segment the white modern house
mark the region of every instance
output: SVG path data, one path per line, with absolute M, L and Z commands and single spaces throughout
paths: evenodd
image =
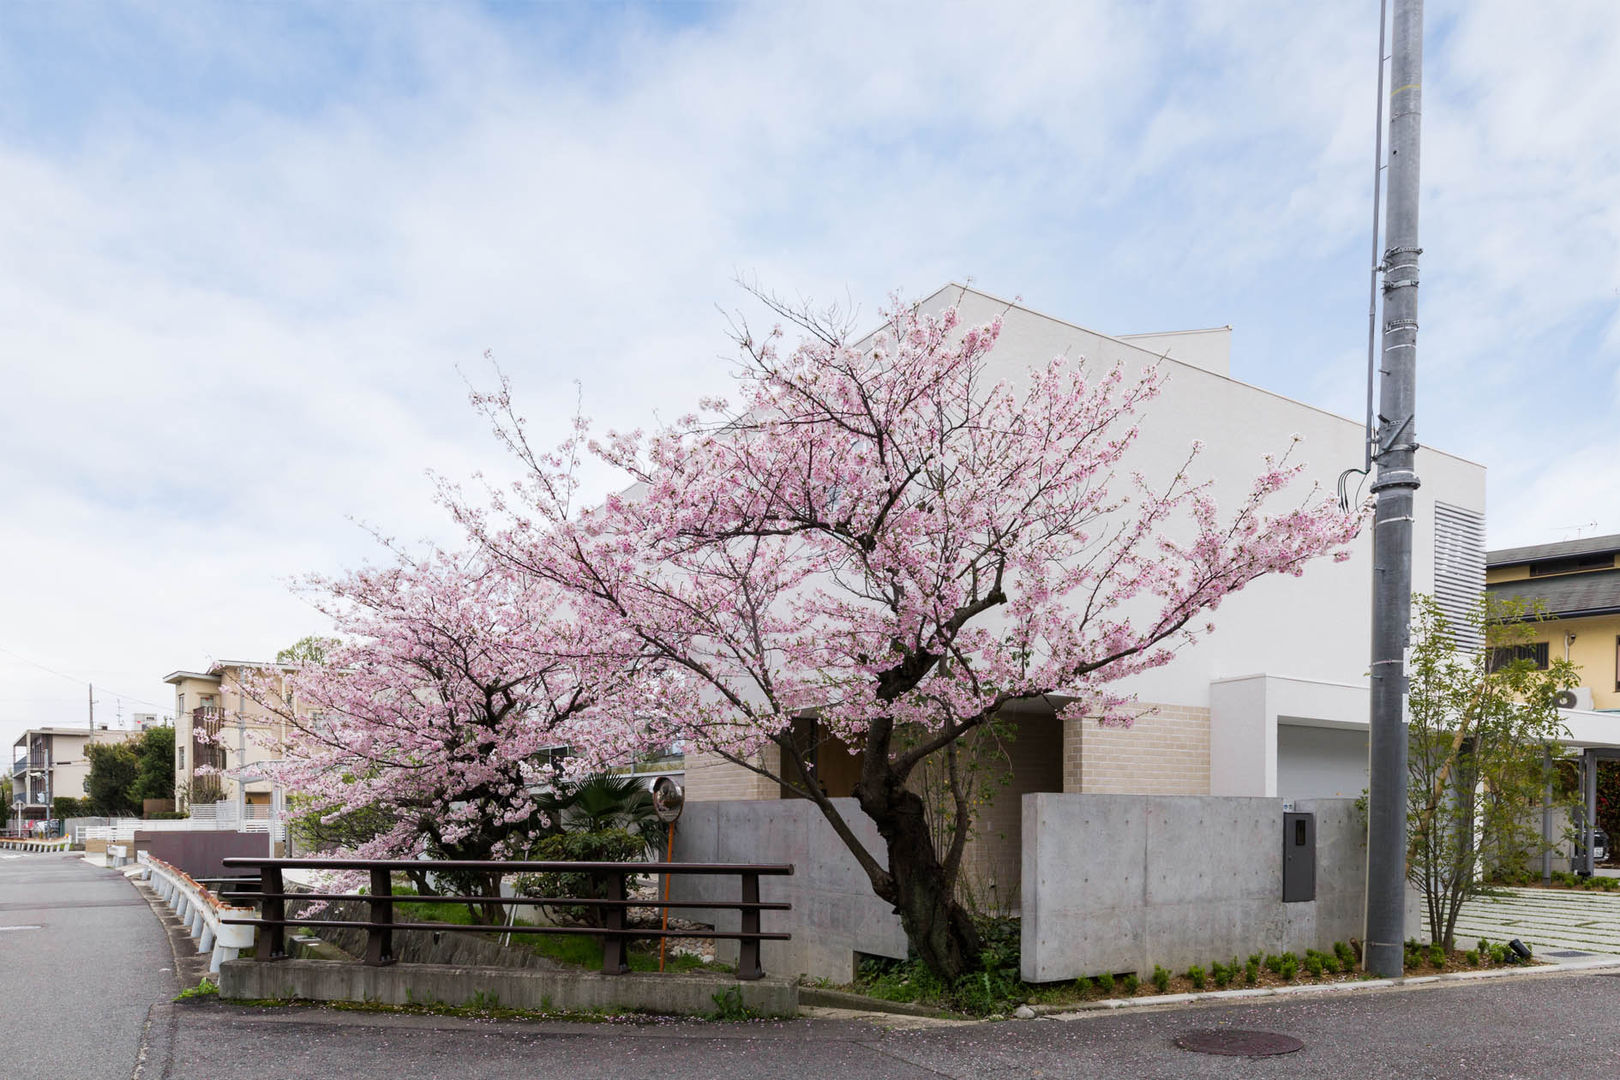
M 1371 551 L 1369 528 L 1346 563 L 1318 560 L 1301 577 L 1262 578 L 1228 599 L 1213 615 L 1216 631 L 1166 665 L 1129 682 L 1144 710 L 1131 729 L 1102 728 L 1093 720 L 1060 721 L 1048 707 L 1019 713 L 1018 734 L 1011 746 L 1013 779 L 980 821 L 981 853 L 973 860 L 991 880 L 1017 881 L 1021 795 L 1039 792 L 1255 796 L 1294 799 L 1358 796 L 1367 785 Z M 990 358 L 993 375 L 1013 380 L 1057 354 L 1081 359 L 1099 373 L 1121 363 L 1128 377 L 1157 362 L 1164 373 L 1162 394 L 1149 405 L 1127 469 L 1166 479 L 1182 464 L 1194 439 L 1204 444 L 1193 476 L 1212 479 L 1218 501 L 1230 506 L 1245 496 L 1266 455 L 1289 451 L 1308 468 L 1278 502 L 1305 498 L 1313 484 L 1331 496 L 1342 472 L 1363 466 L 1363 424 L 1235 379 L 1230 374 L 1231 327 L 1121 336 L 1103 334 L 961 285 L 948 285 L 922 303 L 926 309 L 958 304 L 965 325 L 1003 316 L 1004 330 Z M 1418 455 L 1413 587 L 1455 610 L 1467 607 L 1484 587 L 1485 468 L 1451 454 L 1424 447 Z M 690 801 L 779 799 L 781 791 L 760 776 L 716 758 L 688 758 L 687 790 Z M 848 795 L 839 785 L 854 782 L 853 758 L 824 753 L 816 768 L 831 795 Z

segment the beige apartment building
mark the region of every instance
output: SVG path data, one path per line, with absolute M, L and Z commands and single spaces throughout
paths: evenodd
M 86 783 L 89 773 L 87 746 L 93 741 L 98 743 L 123 741 L 138 733 L 122 730 L 113 730 L 102 724 L 93 733 L 87 726 L 72 728 L 43 727 L 26 730 L 14 743 L 10 771 L 12 782 L 12 804 L 6 810 L 14 828 L 26 828 L 31 823 L 51 818 L 51 804 L 55 798 L 82 798 L 87 794 Z
M 279 696 L 287 694 L 282 677 L 295 668 L 270 662 L 224 660 L 213 663 L 206 671 L 175 670 L 163 679 L 175 688 L 176 806 L 184 809 L 194 803 L 241 800 L 249 807 L 270 806 L 274 786 L 268 778 L 253 768 L 260 763 L 279 760 L 286 733 L 286 721 L 256 701 L 243 685 L 259 672 L 270 672 L 272 689 Z M 239 769 L 246 770 L 237 776 L 226 775 Z

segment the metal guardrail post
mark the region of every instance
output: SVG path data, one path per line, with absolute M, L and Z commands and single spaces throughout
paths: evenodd
M 389 925 L 368 927 L 365 963 L 371 966 L 389 965 L 395 962 L 392 945 L 393 904 L 392 899 L 391 872 L 385 869 L 371 869 L 370 874 L 370 899 L 371 922 Z
M 626 909 L 619 905 L 610 905 L 604 909 L 604 926 L 610 933 L 606 935 L 603 944 L 603 974 L 622 975 L 629 971 L 627 959 L 627 941 L 620 931 L 624 931 Z M 610 872 L 605 874 L 606 884 L 606 899 L 619 901 L 626 900 L 623 875 Z M 599 881 L 605 876 L 598 872 L 591 875 Z
M 278 895 L 263 901 L 263 917 L 268 923 L 259 927 L 255 943 L 255 958 L 260 961 L 285 960 L 285 926 L 281 924 L 285 917 L 285 900 Z M 262 891 L 269 894 L 281 894 L 285 892 L 281 868 L 274 866 L 263 866 L 262 871 Z
M 762 942 L 756 937 L 742 937 L 739 943 L 739 957 L 737 974 L 738 980 L 757 980 L 764 976 L 760 955 Z M 743 871 L 740 875 L 741 881 L 741 901 L 745 904 L 758 904 L 760 897 L 758 872 Z M 741 910 L 741 930 L 746 934 L 758 934 L 760 930 L 760 908 L 746 905 Z

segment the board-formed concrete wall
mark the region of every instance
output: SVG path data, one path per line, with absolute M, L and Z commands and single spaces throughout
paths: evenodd
M 761 899 L 792 902 L 792 912 L 762 912 L 762 930 L 792 932 L 792 941 L 764 941 L 761 961 L 768 974 L 792 977 L 801 974 L 845 984 L 853 979 L 855 951 L 904 959 L 908 945 L 897 914 L 872 893 L 870 881 L 819 810 L 806 799 L 687 803 L 674 835 L 675 860 L 681 862 L 792 863 L 796 870 L 791 877 L 761 877 Z M 738 877 L 671 876 L 671 898 L 683 900 L 738 900 Z M 835 799 L 835 803 L 869 851 L 886 862 L 883 845 L 874 825 L 852 799 Z M 740 928 L 737 911 L 695 909 L 673 913 L 729 930 Z M 722 941 L 715 943 L 721 960 L 735 961 L 737 943 Z
M 1049 982 L 1105 973 L 1151 973 L 1156 963 L 1174 971 L 1249 954 L 1328 949 L 1334 942 L 1361 936 L 1363 923 L 1364 825 L 1351 799 L 1297 800 L 1293 808 L 1317 815 L 1316 901 L 1282 903 L 1283 801 L 1263 798 L 1065 794 L 1031 794 L 1023 798 L 1022 976 L 1030 982 Z M 1409 902 L 1408 924 L 1416 913 Z

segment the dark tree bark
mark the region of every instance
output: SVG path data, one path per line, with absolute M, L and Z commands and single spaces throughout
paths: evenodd
M 863 779 L 855 791 L 863 810 L 872 818 L 886 844 L 888 859 L 887 880 L 873 882 L 877 895 L 893 904 L 910 942 L 930 970 L 950 982 L 976 968 L 982 944 L 970 913 L 954 898 L 954 869 L 943 864 L 938 857 L 926 818 L 923 800 L 892 777 L 892 771 L 887 782 L 873 788 Z

